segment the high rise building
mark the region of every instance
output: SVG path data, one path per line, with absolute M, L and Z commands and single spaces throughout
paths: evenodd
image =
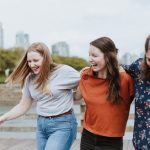
M 22 32 L 18 32 L 16 35 L 16 45 L 14 46 L 19 47 L 24 48 L 24 49 L 28 47 L 29 45 L 29 35 L 26 33 Z
M 121 63 L 129 65 L 131 63 L 130 59 L 131 61 L 131 54 L 127 52 L 122 56 L 121 61 Z
M 4 44 L 3 39 L 3 32 L 2 23 L 0 21 L 0 48 L 3 48 Z
M 140 57 L 143 58 L 144 58 L 144 51 L 143 51 L 140 53 Z
M 67 56 L 67 58 L 70 54 L 69 53 L 69 45 L 65 42 L 59 42 L 52 45 L 52 54 L 55 55 Z
M 127 52 L 122 56 L 121 61 L 121 63 L 124 64 L 129 65 L 130 64 L 138 58 L 139 56 L 135 54 L 132 54 L 128 52 Z

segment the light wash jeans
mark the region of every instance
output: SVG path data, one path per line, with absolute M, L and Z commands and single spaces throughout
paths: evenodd
M 69 114 L 57 117 L 51 118 L 47 118 L 40 116 L 38 116 L 37 123 L 37 149 L 40 150 L 70 150 L 72 144 L 76 137 L 77 129 L 77 124 L 75 116 L 73 112 L 71 113 L 73 114 Z

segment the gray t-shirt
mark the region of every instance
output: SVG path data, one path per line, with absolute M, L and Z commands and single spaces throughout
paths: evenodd
M 52 73 L 48 80 L 48 84 L 47 87 L 51 94 L 45 93 L 36 88 L 36 85 L 34 84 L 33 83 L 32 75 L 29 75 L 29 76 L 26 80 L 25 84 L 22 91 L 24 96 L 29 97 L 30 97 L 37 102 L 37 113 L 38 115 L 47 116 L 51 116 L 60 114 L 65 112 L 71 109 L 73 105 L 73 96 L 72 89 L 76 87 L 77 86 L 79 82 L 80 76 L 79 72 L 72 68 L 72 67 L 65 65 L 63 65 Z

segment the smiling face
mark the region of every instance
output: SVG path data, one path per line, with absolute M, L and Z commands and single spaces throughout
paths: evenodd
M 28 66 L 30 67 L 34 74 L 39 74 L 40 73 L 43 61 L 43 57 L 37 52 L 33 51 L 31 51 L 27 53 L 27 58 Z
M 95 72 L 101 73 L 99 72 L 104 73 L 106 72 L 106 65 L 104 56 L 104 52 L 103 54 L 99 49 L 92 45 L 90 45 L 89 54 L 89 60 L 91 67 L 91 69 Z

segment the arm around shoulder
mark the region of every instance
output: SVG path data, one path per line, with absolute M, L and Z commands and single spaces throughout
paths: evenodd
M 129 86 L 130 98 L 130 102 L 132 102 L 134 98 L 134 92 L 135 94 L 134 87 L 134 81 L 132 77 L 130 75 L 129 77 Z
M 81 94 L 79 86 L 78 86 L 76 90 L 74 91 L 73 92 L 74 100 L 76 101 L 82 99 L 82 94 Z

